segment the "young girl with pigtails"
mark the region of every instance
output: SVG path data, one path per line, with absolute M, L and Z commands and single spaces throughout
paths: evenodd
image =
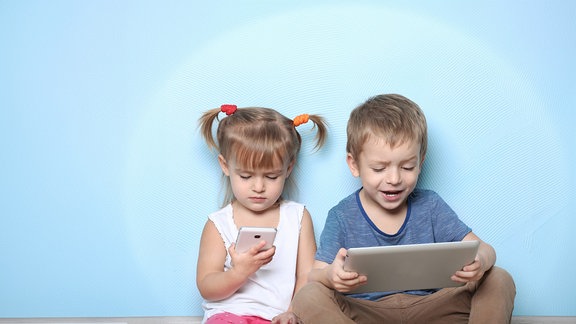
M 293 188 L 291 173 L 294 169 L 301 146 L 302 139 L 295 127 L 312 120 L 316 134 L 316 150 L 323 146 L 327 135 L 327 127 L 324 119 L 318 115 L 302 115 L 289 119 L 273 109 L 258 107 L 238 108 L 234 105 L 225 105 L 206 111 L 199 120 L 201 132 L 208 145 L 219 153 L 217 159 L 225 180 L 227 192 L 221 209 L 209 215 L 201 236 L 197 267 L 197 286 L 204 299 L 204 323 L 297 323 L 298 319 L 289 309 L 293 295 L 307 282 L 307 276 L 313 265 L 316 246 L 311 216 L 303 204 L 285 199 Z M 246 226 L 275 228 L 277 232 L 272 249 L 261 250 L 267 242 L 261 241 L 245 252 L 237 251 L 235 244 L 239 229 Z M 212 131 L 214 122 L 218 122 L 215 140 Z

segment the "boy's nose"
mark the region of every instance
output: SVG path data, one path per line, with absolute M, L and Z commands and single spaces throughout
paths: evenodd
M 386 179 L 386 183 L 391 184 L 397 184 L 401 182 L 401 177 L 399 172 L 397 171 L 391 171 L 387 173 Z

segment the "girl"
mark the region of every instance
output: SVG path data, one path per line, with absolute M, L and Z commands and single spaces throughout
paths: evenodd
M 320 148 L 325 142 L 327 129 L 324 119 L 317 115 L 301 115 L 292 120 L 272 109 L 256 107 L 238 109 L 235 105 L 225 105 L 205 112 L 199 121 L 201 132 L 209 147 L 219 151 L 218 162 L 223 173 L 227 190 L 222 209 L 209 215 L 201 237 L 197 268 L 197 286 L 204 299 L 204 323 L 297 323 L 297 318 L 289 309 L 292 297 L 307 281 L 307 276 L 312 267 L 316 246 L 311 216 L 303 205 L 282 198 L 290 193 L 294 184 L 289 176 L 295 167 L 302 140 L 295 128 L 311 119 L 317 131 L 315 149 Z M 273 248 L 261 251 L 266 242 L 262 241 L 245 252 L 236 251 L 235 245 L 238 229 L 243 226 L 272 227 L 278 229 Z M 213 122 L 219 121 L 215 142 L 212 133 Z M 217 116 L 223 111 L 228 116 L 220 120 Z

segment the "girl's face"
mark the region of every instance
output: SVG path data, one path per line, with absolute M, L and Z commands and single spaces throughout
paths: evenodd
M 276 204 L 283 191 L 285 182 L 291 171 L 292 167 L 279 164 L 273 168 L 260 170 L 251 170 L 245 169 L 240 166 L 233 160 L 228 161 L 220 154 L 219 159 L 220 165 L 225 175 L 229 177 L 232 191 L 237 202 L 246 208 L 256 213 L 264 212 Z
M 360 177 L 363 186 L 362 203 L 371 209 L 375 208 L 391 215 L 403 213 L 408 196 L 415 188 L 421 169 L 420 144 L 413 141 L 406 142 L 393 148 L 385 141 L 369 138 L 364 144 L 362 150 L 356 160 L 348 153 L 347 161 L 353 176 Z

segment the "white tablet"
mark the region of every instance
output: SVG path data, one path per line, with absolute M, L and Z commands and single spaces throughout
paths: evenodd
M 476 241 L 459 241 L 454 242 L 368 247 L 348 249 L 344 269 L 348 271 L 355 271 L 368 277 L 368 282 L 350 293 L 416 290 L 462 286 L 462 283 L 454 282 L 450 278 L 454 273 L 474 261 L 480 242 Z

